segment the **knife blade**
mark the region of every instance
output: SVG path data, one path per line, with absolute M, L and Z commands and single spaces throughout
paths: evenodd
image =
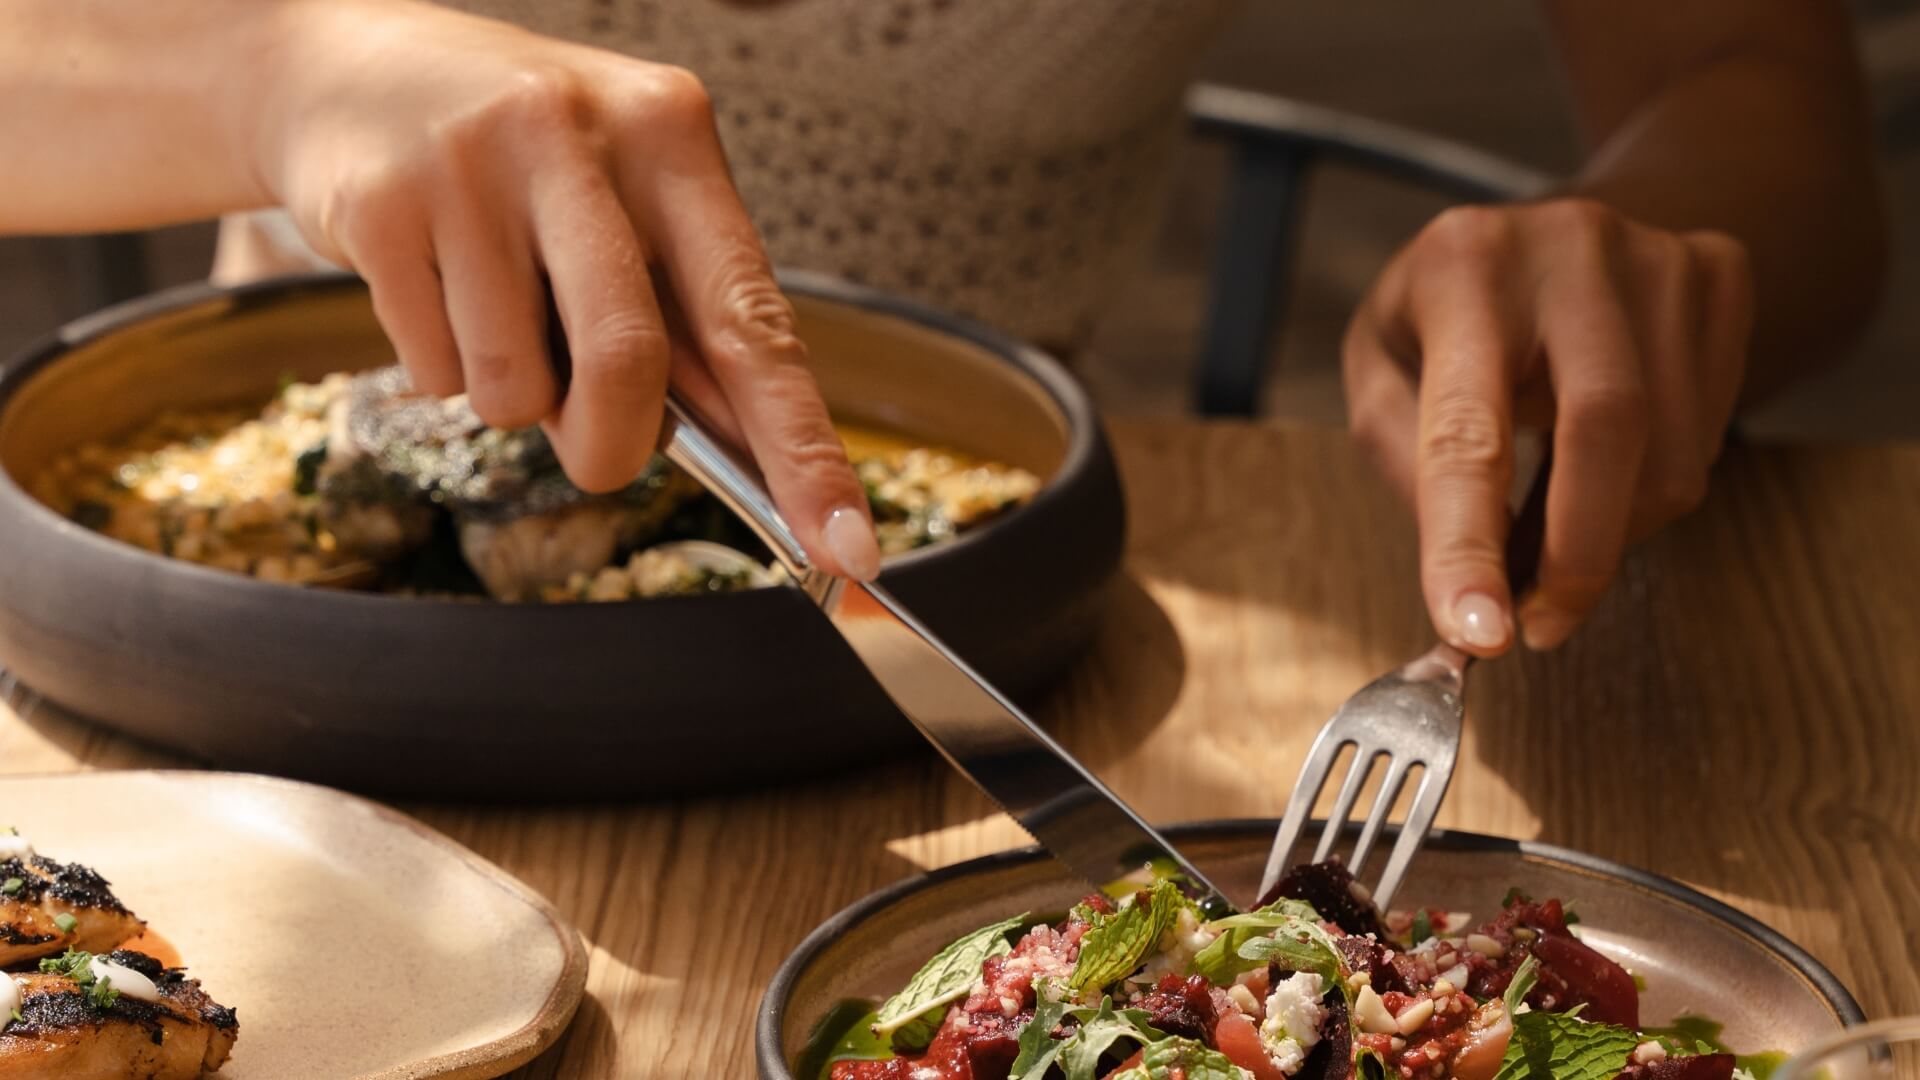
M 771 549 L 803 591 L 811 597 L 900 710 L 952 766 L 1005 811 L 1059 861 L 1096 888 L 1128 875 L 1154 859 L 1167 859 L 1201 891 L 1200 902 L 1208 910 L 1232 911 L 1231 901 L 1195 865 L 1017 707 L 947 647 L 896 599 L 879 586 L 840 579 L 813 566 L 775 506 L 757 469 L 711 431 L 676 393 L 668 397 L 663 452 L 739 515 Z

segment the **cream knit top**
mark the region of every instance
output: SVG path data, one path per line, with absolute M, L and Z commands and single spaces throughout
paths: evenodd
M 450 5 L 542 32 L 689 68 L 707 84 L 738 186 L 776 264 L 825 272 L 960 311 L 1018 336 L 1062 348 L 1080 343 L 1103 294 L 1129 269 L 1156 221 L 1173 148 L 1183 129 L 1182 97 L 1200 56 L 1235 0 L 452 0 Z

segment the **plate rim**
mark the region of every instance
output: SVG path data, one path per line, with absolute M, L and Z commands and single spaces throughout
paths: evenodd
M 175 784 L 204 780 L 315 793 L 370 810 L 373 815 L 444 849 L 481 878 L 534 910 L 545 919 L 564 952 L 563 966 L 540 1009 L 525 1025 L 489 1042 L 358 1076 L 353 1080 L 480 1080 L 500 1076 L 526 1064 L 557 1043 L 570 1025 L 584 996 L 590 956 L 583 937 L 542 894 L 490 860 L 409 814 L 376 800 L 324 785 L 263 774 L 223 770 L 144 768 L 30 772 L 0 775 L 0 787 L 15 781 L 65 781 L 107 775 L 152 777 Z
M 1547 842 L 1509 838 L 1466 830 L 1435 829 L 1430 832 L 1425 843 L 1451 851 L 1496 851 L 1517 854 L 1529 860 L 1559 864 L 1597 878 L 1610 879 L 1696 909 L 1739 932 L 1779 958 L 1823 999 L 1844 1028 L 1866 1022 L 1865 1012 L 1849 989 L 1820 961 L 1783 934 L 1743 911 L 1674 879 L 1632 865 Z M 755 1026 L 755 1052 L 761 1080 L 797 1080 L 784 1058 L 781 1035 L 788 997 L 800 975 L 825 948 L 869 916 L 913 894 L 958 878 L 1050 858 L 1038 844 L 983 855 L 924 872 L 878 889 L 836 912 L 803 939 L 779 966 L 762 997 Z M 1271 833 L 1279 826 L 1277 818 L 1233 817 L 1182 822 L 1161 829 L 1171 841 L 1202 836 Z

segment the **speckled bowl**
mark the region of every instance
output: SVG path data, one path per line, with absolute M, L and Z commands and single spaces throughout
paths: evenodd
M 624 797 L 744 784 L 829 768 L 923 744 L 802 595 L 786 589 L 596 605 L 510 605 L 293 589 L 168 559 L 91 533 L 36 502 L 22 484 L 68 446 L 128 431 L 162 409 L 265 400 L 283 371 L 305 378 L 392 362 L 359 281 L 329 274 L 225 289 L 197 286 L 130 303 L 71 324 L 0 372 L 0 664 L 52 700 L 119 730 L 223 766 L 410 796 L 534 799 Z M 1057 363 L 976 325 L 840 282 L 788 277 L 824 394 L 839 414 L 1022 466 L 1046 479 L 1032 504 L 956 542 L 890 559 L 884 583 L 979 669 L 1018 697 L 1044 688 L 1088 641 L 1119 563 L 1125 524 L 1114 464 L 1091 404 Z
M 1685 1012 L 1724 1022 L 1724 1041 L 1739 1052 L 1791 1051 L 1844 1026 L 1863 1022 L 1863 1011 L 1845 987 L 1815 959 L 1770 928 L 1718 901 L 1667 878 L 1555 846 L 1460 832 L 1435 832 L 1413 865 L 1398 895 L 1409 902 L 1490 917 L 1509 887 L 1578 902 L 1584 939 L 1644 978 L 1642 1022 L 1658 1026 Z M 762 1002 L 756 1029 L 756 1052 L 762 1080 L 814 1080 L 794 1074 L 794 1063 L 820 1023 L 837 1004 L 851 998 L 880 999 L 892 994 L 932 955 L 958 936 L 1013 913 L 1065 911 L 1087 890 L 1037 848 L 1025 848 L 956 864 L 881 890 L 841 912 L 811 934 L 780 967 Z M 1170 838 L 1231 896 L 1253 893 L 1277 823 L 1269 819 L 1196 823 L 1167 830 Z

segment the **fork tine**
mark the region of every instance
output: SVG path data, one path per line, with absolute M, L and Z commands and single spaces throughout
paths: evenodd
M 1450 760 L 1443 769 L 1429 766 L 1419 785 L 1407 818 L 1401 829 L 1381 879 L 1373 891 L 1374 901 L 1382 910 L 1386 909 L 1413 857 L 1423 843 L 1443 798 L 1453 767 Z
M 1327 817 L 1312 860 L 1317 863 L 1324 861 L 1330 856 L 1344 828 L 1359 793 L 1382 751 L 1356 743 L 1354 757 L 1334 804 Z
M 1412 766 L 1406 759 L 1390 757 L 1386 773 L 1354 849 L 1349 866 L 1350 872 L 1357 878 L 1361 877 L 1374 844 L 1410 774 Z
M 1309 752 L 1293 789 L 1262 876 L 1258 897 L 1265 898 L 1287 869 L 1287 860 L 1309 820 L 1313 805 L 1327 781 L 1335 758 L 1349 740 L 1337 735 L 1329 728 L 1323 728 Z

